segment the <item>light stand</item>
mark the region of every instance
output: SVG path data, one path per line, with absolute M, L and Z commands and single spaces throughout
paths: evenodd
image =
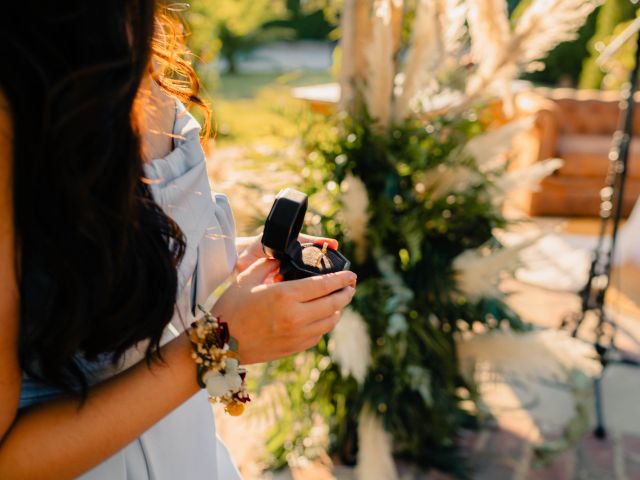
M 573 337 L 577 336 L 587 313 L 592 311 L 596 316 L 595 339 L 593 344 L 602 365 L 601 375 L 594 380 L 596 420 L 595 435 L 599 438 L 606 438 L 606 432 L 602 404 L 602 378 L 608 365 L 613 363 L 640 366 L 640 362 L 621 355 L 615 344 L 615 337 L 617 330 L 616 320 L 608 317 L 604 309 L 606 296 L 610 283 L 612 259 L 615 249 L 622 211 L 625 182 L 627 174 L 629 153 L 633 129 L 634 107 L 635 109 L 634 95 L 638 85 L 638 75 L 640 71 L 640 34 L 638 34 L 634 63 L 627 87 L 623 92 L 620 104 L 620 115 L 619 126 L 614 135 L 608 157 L 610 161 L 605 187 L 601 190 L 600 217 L 600 227 L 598 241 L 593 253 L 588 279 L 580 293 L 581 299 L 581 311 L 567 316 L 562 322 L 563 327 L 573 326 L 571 333 Z M 638 31 L 640 24 L 637 19 L 631 27 L 636 31 L 629 34 L 630 28 L 626 29 L 620 37 L 629 36 Z M 612 226 L 610 243 L 606 243 L 607 231 L 610 223 Z

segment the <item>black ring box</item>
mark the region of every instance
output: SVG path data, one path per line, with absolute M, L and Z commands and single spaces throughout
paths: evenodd
M 266 255 L 278 259 L 281 263 L 280 272 L 285 280 L 300 279 L 349 269 L 350 263 L 339 251 L 330 248 L 326 248 L 326 253 L 322 255 L 322 245 L 311 243 L 299 244 L 298 237 L 302 228 L 308 204 L 307 195 L 294 189 L 288 188 L 281 191 L 277 196 L 265 223 L 262 239 L 263 249 Z

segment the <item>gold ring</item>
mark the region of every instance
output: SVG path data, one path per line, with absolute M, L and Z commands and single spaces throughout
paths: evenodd
M 323 246 L 322 247 L 321 254 L 317 259 L 316 264 L 316 268 L 319 268 L 322 261 L 322 260 L 326 254 L 328 247 L 328 242 L 324 242 Z

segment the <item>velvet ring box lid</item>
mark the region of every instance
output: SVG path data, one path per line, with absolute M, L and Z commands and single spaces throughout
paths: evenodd
M 300 244 L 298 239 L 303 223 L 308 203 L 306 194 L 290 188 L 281 191 L 277 196 L 265 223 L 262 241 L 264 251 L 268 256 L 278 259 L 281 263 L 280 272 L 285 280 L 299 279 L 349 269 L 351 263 L 339 252 L 331 248 L 326 244 L 306 243 Z

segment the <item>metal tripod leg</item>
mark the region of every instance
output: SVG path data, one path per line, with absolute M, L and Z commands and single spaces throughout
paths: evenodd
M 604 415 L 602 403 L 602 376 L 603 373 L 594 379 L 594 389 L 595 405 L 596 425 L 594 430 L 594 434 L 597 438 L 602 439 L 606 438 L 607 433 L 606 432 L 604 420 Z
M 635 61 L 629 77 L 629 88 L 625 90 L 620 103 L 620 123 L 618 129 L 614 135 L 609 156 L 610 163 L 606 181 L 606 188 L 601 192 L 600 225 L 600 232 L 592 261 L 588 279 L 584 288 L 580 293 L 582 300 L 581 312 L 577 315 L 564 317 L 562 324 L 566 326 L 571 319 L 576 322 L 571 336 L 576 337 L 587 312 L 591 311 L 598 315 L 598 324 L 596 328 L 594 345 L 602 366 L 602 373 L 594 382 L 595 407 L 596 411 L 596 427 L 594 434 L 599 438 L 606 437 L 602 400 L 602 380 L 607 366 L 611 363 L 617 363 L 640 366 L 639 362 L 632 359 L 623 358 L 618 359 L 611 355 L 616 353 L 615 336 L 617 325 L 614 319 L 607 319 L 604 309 L 606 295 L 610 281 L 612 260 L 621 218 L 631 139 L 633 135 L 633 125 L 635 101 L 634 94 L 637 90 L 640 70 L 640 32 L 636 39 Z M 604 240 L 607 233 L 607 225 L 612 222 L 611 243 L 605 248 Z M 609 324 L 612 328 L 607 342 L 605 329 Z M 633 25 L 637 32 L 637 25 L 636 21 Z

